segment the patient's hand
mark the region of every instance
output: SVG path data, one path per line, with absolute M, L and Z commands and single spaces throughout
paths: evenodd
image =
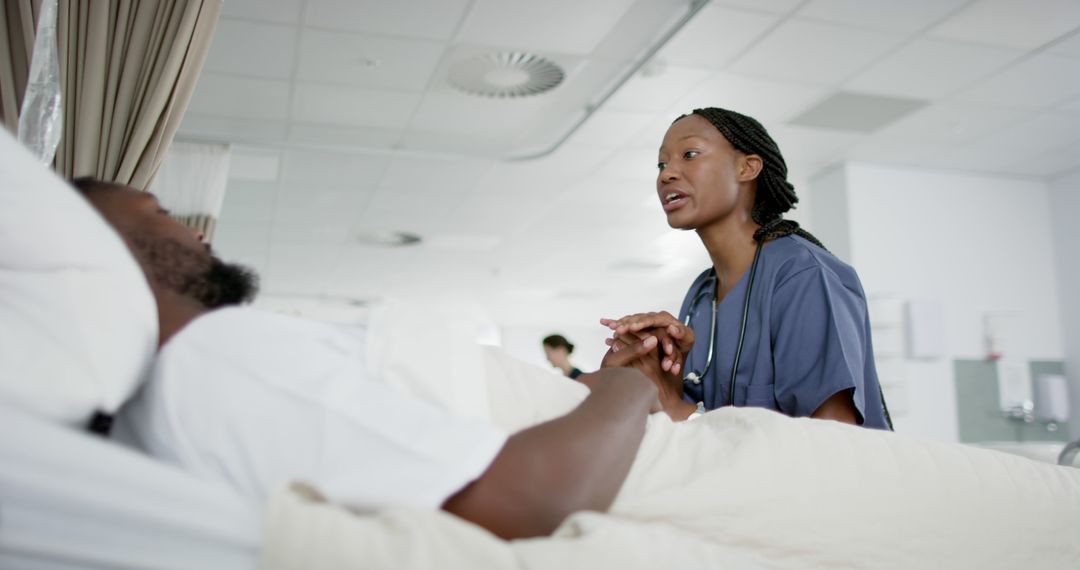
M 683 368 L 687 354 L 693 346 L 695 339 L 693 330 L 666 311 L 633 314 L 617 319 L 602 318 L 599 322 L 613 331 L 612 337 L 605 342 L 616 351 L 625 346 L 627 338 L 639 338 L 643 333 L 660 337 L 661 356 L 660 363 L 662 370 L 678 376 Z

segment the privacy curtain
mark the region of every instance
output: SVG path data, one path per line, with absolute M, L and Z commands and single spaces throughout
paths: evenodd
M 162 163 L 196 85 L 221 9 L 221 0 L 59 0 L 57 26 L 64 121 L 64 132 L 56 155 L 55 168 L 64 177 L 91 176 L 145 190 Z M 1 45 L 0 78 L 3 82 L 0 96 L 5 127 L 16 124 L 31 52 L 38 0 L 4 0 Z
M 188 226 L 199 229 L 208 243 L 212 240 L 217 218 L 221 210 L 227 183 L 231 151 L 228 145 L 223 144 L 177 141 L 170 146 L 167 157 L 162 164 L 150 188 L 159 201 L 169 209 L 174 218 Z
M 14 135 L 17 131 L 19 112 L 26 89 L 34 40 L 36 23 L 40 7 L 40 0 L 3 0 L 0 10 L 0 116 L 4 127 Z

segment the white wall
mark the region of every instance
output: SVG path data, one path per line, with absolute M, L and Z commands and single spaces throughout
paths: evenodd
M 814 214 L 809 224 L 804 224 L 833 254 L 844 260 L 850 261 L 851 251 L 851 239 L 848 206 L 847 169 L 842 165 L 837 165 L 817 175 L 810 183 L 813 189 Z
M 1080 298 L 1077 294 L 1080 290 L 1080 233 L 1077 229 L 1077 223 L 1080 218 L 1080 172 L 1075 172 L 1051 182 L 1049 186 L 1054 256 L 1057 269 L 1057 280 L 1066 365 L 1066 374 L 1070 381 L 1071 403 L 1070 431 L 1073 439 L 1080 437 Z
M 1059 359 L 1063 357 L 1052 237 L 1048 221 L 1051 213 L 1047 185 L 1033 181 L 922 171 L 855 163 L 842 166 L 843 176 L 831 171 L 815 179 L 815 218 L 827 211 L 835 217 L 840 208 L 846 208 L 847 218 L 834 220 L 829 224 L 847 227 L 823 229 L 823 219 L 814 219 L 818 234 L 847 233 L 851 240 L 847 260 L 855 267 L 869 296 L 895 295 L 905 299 L 937 300 L 943 308 L 942 322 L 945 328 L 945 357 L 906 363 L 907 412 L 895 418 L 898 430 L 926 437 L 952 441 L 958 438 L 952 359 L 984 357 L 983 315 L 989 311 L 1017 314 L 1012 356 L 1024 359 Z

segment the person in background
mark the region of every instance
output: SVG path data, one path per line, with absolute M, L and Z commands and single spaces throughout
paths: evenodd
M 873 358 L 870 323 L 864 290 L 854 269 L 830 253 L 815 237 L 782 216 L 799 200 L 787 178 L 787 166 L 778 146 L 758 120 L 729 110 L 708 107 L 677 118 L 666 132 L 658 153 L 657 197 L 671 228 L 696 231 L 713 263 L 688 288 L 678 318 L 665 311 L 640 313 L 600 322 L 612 330 L 609 355 L 645 335 L 659 338 L 661 359 L 638 367 L 658 384 L 665 407 L 673 416 L 685 418 L 697 410 L 709 410 L 729 405 L 765 407 L 788 415 L 828 419 L 875 428 L 891 428 Z
M 543 338 L 542 343 L 546 358 L 552 366 L 561 370 L 564 375 L 572 379 L 576 379 L 583 374 L 583 371 L 577 368 L 572 365 L 569 358 L 574 349 L 574 345 L 568 341 L 565 337 L 559 334 L 553 334 Z

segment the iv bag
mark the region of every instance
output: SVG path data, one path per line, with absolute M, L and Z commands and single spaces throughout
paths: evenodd
M 63 124 L 56 29 L 56 18 L 57 0 L 43 0 L 37 28 L 26 91 L 20 112 L 18 126 L 18 140 L 32 152 L 38 160 L 47 165 L 51 164 L 63 130 Z

